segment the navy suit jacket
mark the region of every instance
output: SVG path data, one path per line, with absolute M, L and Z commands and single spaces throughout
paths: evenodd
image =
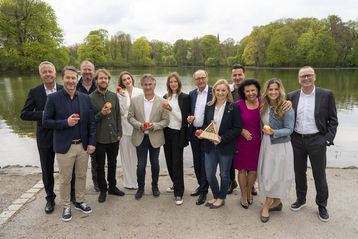
M 237 150 L 236 137 L 241 133 L 242 129 L 242 122 L 240 110 L 239 106 L 237 104 L 230 102 L 226 102 L 225 109 L 222 118 L 220 126 L 218 133 L 221 138 L 221 142 L 216 145 L 216 149 L 222 154 L 226 155 L 235 154 Z M 215 105 L 214 103 L 212 106 L 206 105 L 205 115 L 204 120 L 203 129 L 205 129 L 211 122 L 214 119 Z M 215 144 L 210 141 L 205 139 L 204 141 L 205 145 L 205 152 L 208 153 L 215 147 Z
M 39 148 L 51 148 L 53 145 L 53 129 L 48 129 L 43 127 L 42 122 L 43 111 L 46 103 L 47 97 L 44 84 L 39 85 L 34 87 L 30 89 L 23 107 L 20 117 L 22 120 L 33 121 L 37 121 L 37 127 L 36 132 L 37 144 Z M 57 91 L 61 90 L 64 86 L 56 84 L 56 89 Z
M 198 93 L 198 89 L 195 89 L 189 92 L 190 100 L 190 115 L 194 115 L 196 102 Z M 208 86 L 208 93 L 206 102 L 208 102 L 212 100 L 212 87 Z M 194 135 L 195 134 L 195 130 L 194 129 L 193 124 L 190 124 L 190 134 Z
M 44 127 L 53 128 L 54 130 L 53 138 L 54 150 L 56 153 L 60 153 L 64 154 L 68 152 L 72 141 L 73 127 L 69 127 L 68 124 L 67 119 L 72 113 L 66 109 L 70 108 L 63 105 L 68 103 L 65 99 L 65 94 L 67 94 L 64 89 L 48 96 L 48 99 L 45 107 L 43 119 L 43 123 Z M 87 150 L 88 145 L 96 146 L 96 125 L 90 99 L 89 96 L 83 93 L 76 91 L 77 96 L 78 96 L 80 112 L 79 111 L 80 118 L 81 134 L 81 138 L 84 150 Z
M 327 145 L 333 145 L 333 141 L 335 137 L 338 125 L 338 121 L 337 116 L 335 100 L 332 91 L 326 89 L 315 87 L 315 110 L 314 114 L 316 125 L 320 133 L 320 134 L 324 136 L 326 141 L 328 142 Z M 295 112 L 295 119 L 297 119 L 297 109 L 300 96 L 301 89 L 291 92 L 287 95 L 287 99 L 291 101 L 293 108 Z

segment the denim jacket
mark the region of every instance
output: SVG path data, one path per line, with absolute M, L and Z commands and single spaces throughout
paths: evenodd
M 294 129 L 295 115 L 293 110 L 289 111 L 285 111 L 285 115 L 283 119 L 282 119 L 277 115 L 274 112 L 274 108 L 272 107 L 270 108 L 269 117 L 269 126 L 273 129 L 274 133 L 275 134 L 271 135 L 270 134 L 271 144 L 284 143 L 290 141 L 290 136 Z M 263 125 L 262 120 L 261 122 L 261 128 Z

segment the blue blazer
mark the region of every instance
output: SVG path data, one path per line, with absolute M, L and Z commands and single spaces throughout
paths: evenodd
M 190 100 L 190 115 L 194 115 L 196 102 L 198 93 L 198 89 L 195 89 L 189 92 Z M 208 86 L 208 93 L 206 102 L 208 102 L 212 100 L 212 87 Z M 193 127 L 193 124 L 190 124 L 190 126 L 189 130 L 191 135 L 194 135 L 195 133 L 195 131 Z
M 71 145 L 72 140 L 73 128 L 68 126 L 67 118 L 73 113 L 67 111 L 67 108 L 71 108 L 63 105 L 67 104 L 65 98 L 65 90 L 61 90 L 57 92 L 49 95 L 46 103 L 43 118 L 43 126 L 49 128 L 54 128 L 53 141 L 53 145 L 55 153 L 60 153 L 64 154 L 67 153 Z M 96 146 L 96 125 L 90 99 L 89 96 L 83 93 L 76 91 L 79 101 L 80 115 L 81 137 L 82 142 L 84 150 L 87 150 L 88 145 Z
M 240 109 L 238 105 L 230 102 L 226 102 L 224 113 L 222 119 L 218 133 L 221 138 L 221 142 L 215 146 L 215 144 L 208 140 L 204 140 L 205 148 L 205 152 L 208 153 L 215 148 L 222 154 L 227 155 L 234 155 L 237 150 L 236 137 L 241 133 L 242 129 L 242 123 Z M 204 129 L 210 124 L 214 117 L 215 108 L 215 104 L 211 106 L 206 106 L 204 121 L 203 128 Z

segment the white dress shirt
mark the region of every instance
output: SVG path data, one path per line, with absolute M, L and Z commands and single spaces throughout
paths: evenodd
M 226 104 L 226 100 L 223 105 L 219 106 L 221 107 L 219 108 L 218 109 L 216 105 L 215 108 L 213 120 L 215 121 L 218 132 L 219 131 L 221 123 L 225 108 Z
M 145 122 L 147 122 L 151 123 L 153 122 L 149 122 L 150 118 L 150 113 L 151 115 L 152 108 L 154 101 L 155 96 L 152 96 L 154 97 L 150 100 L 147 100 L 144 96 L 144 108 L 145 118 Z M 146 134 L 149 134 L 148 130 L 147 130 L 143 132 Z
M 45 91 L 47 96 L 50 94 L 55 93 L 57 91 L 56 84 L 55 84 L 53 89 L 51 90 L 49 90 L 44 84 Z
M 200 92 L 198 88 L 197 91 L 197 97 L 195 107 L 195 111 L 194 113 L 195 119 L 193 123 L 193 126 L 196 127 L 202 127 L 204 120 L 205 107 L 207 102 L 208 90 L 208 84 L 202 92 Z
M 314 134 L 320 132 L 317 128 L 314 115 L 315 111 L 315 87 L 312 92 L 310 94 L 306 94 L 301 90 L 297 108 L 297 116 L 295 128 L 294 131 L 300 134 Z
M 181 129 L 182 119 L 181 111 L 178 103 L 178 99 L 176 94 L 173 94 L 171 98 L 168 99 L 168 102 L 172 109 L 173 110 L 169 112 L 169 123 L 168 127 L 172 129 L 179 130 Z

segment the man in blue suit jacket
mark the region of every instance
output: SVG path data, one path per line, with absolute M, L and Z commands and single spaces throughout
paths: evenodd
M 198 89 L 193 90 L 189 93 L 190 99 L 190 104 L 191 108 L 190 110 L 191 116 L 195 116 L 194 121 L 191 121 L 188 116 L 188 121 L 190 124 L 190 140 L 192 151 L 193 157 L 193 161 L 195 173 L 199 187 L 195 191 L 191 193 L 191 196 L 199 196 L 196 202 L 197 206 L 203 204 L 206 200 L 206 195 L 208 192 L 208 183 L 205 172 L 205 158 L 204 145 L 202 141 L 198 139 L 195 135 L 195 131 L 202 129 L 203 124 L 204 120 L 205 111 L 205 107 L 208 101 L 212 100 L 212 88 L 207 85 L 208 79 L 208 75 L 206 71 L 201 69 L 196 71 L 193 75 L 194 81 Z
M 54 130 L 53 140 L 54 144 L 54 149 L 58 163 L 59 168 L 60 190 L 60 194 L 61 202 L 64 208 L 62 216 L 62 221 L 69 221 L 72 219 L 70 205 L 70 184 L 73 168 L 75 164 L 76 181 L 75 185 L 76 191 L 76 197 L 75 208 L 80 210 L 85 213 L 92 213 L 91 209 L 84 201 L 84 195 L 86 184 L 86 179 L 88 163 L 88 154 L 95 152 L 96 138 L 96 128 L 94 116 L 89 96 L 75 90 L 78 82 L 77 69 L 71 66 L 66 66 L 61 73 L 64 89 L 48 96 L 43 118 L 43 123 L 44 127 L 53 128 Z
M 39 72 L 43 83 L 30 89 L 20 116 L 22 120 L 33 121 L 37 121 L 37 128 L 36 133 L 37 145 L 39 153 L 42 173 L 42 179 L 46 193 L 46 200 L 45 213 L 51 213 L 54 209 L 56 195 L 54 192 L 54 164 L 55 154 L 53 148 L 53 130 L 42 127 L 42 118 L 44 109 L 48 95 L 60 90 L 64 87 L 60 85 L 56 84 L 56 70 L 54 65 L 51 62 L 45 61 L 39 65 Z

